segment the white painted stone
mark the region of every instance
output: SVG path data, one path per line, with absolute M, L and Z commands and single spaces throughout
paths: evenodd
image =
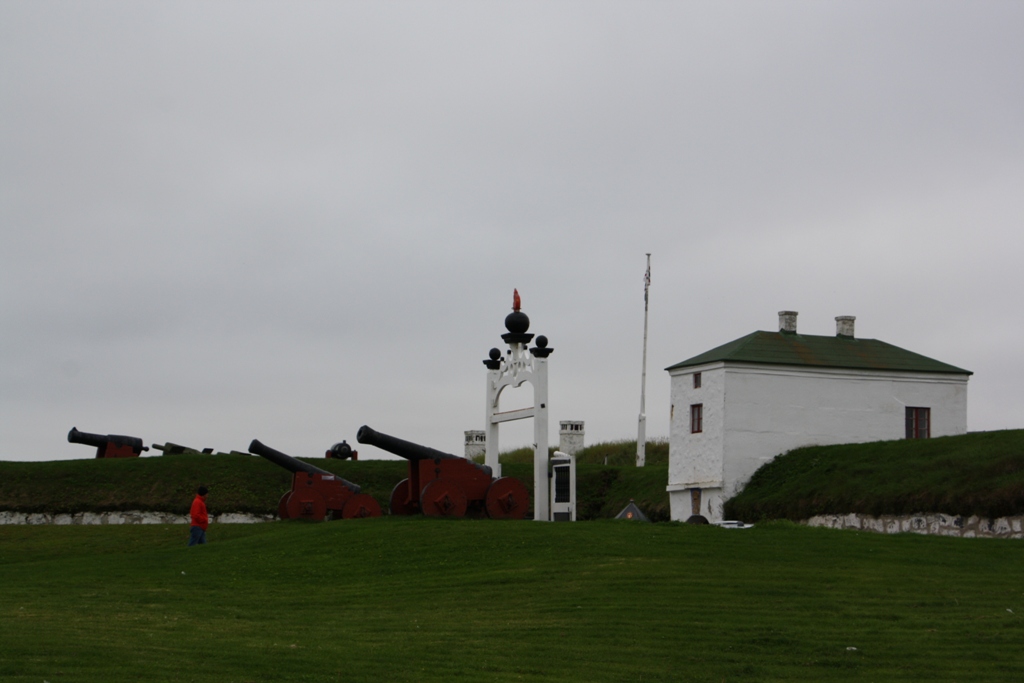
M 62 512 L 55 515 L 47 513 L 24 513 L 12 511 L 0 511 L 0 525 L 11 524 L 29 524 L 40 525 L 44 524 L 67 525 L 98 525 L 111 524 L 115 525 L 134 524 L 187 524 L 191 521 L 188 515 L 178 515 L 170 513 L 145 511 L 135 511 L 100 513 L 87 512 L 71 514 Z M 258 523 L 274 521 L 277 517 L 271 514 L 257 515 L 246 513 L 226 513 L 211 517 L 211 523 Z
M 274 520 L 274 515 L 256 515 L 245 513 L 223 513 L 215 518 L 216 523 L 248 524 L 265 522 Z
M 585 434 L 585 425 L 584 421 L 578 421 L 564 420 L 560 421 L 559 440 L 559 446 L 558 450 L 569 455 L 574 455 L 584 448 Z
M 486 432 L 482 430 L 468 430 L 464 432 L 464 457 L 467 459 L 474 459 L 480 456 L 484 456 L 486 452 Z
M 803 523 L 809 526 L 826 527 L 837 529 L 858 529 L 881 533 L 911 533 L 970 538 L 996 538 L 1009 539 L 1024 538 L 1024 516 L 987 520 L 975 516 L 966 519 L 956 516 L 941 514 L 872 517 L 855 513 L 844 515 L 820 515 L 812 517 Z

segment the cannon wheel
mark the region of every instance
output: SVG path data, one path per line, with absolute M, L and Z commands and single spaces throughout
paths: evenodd
M 283 520 L 289 518 L 289 514 L 287 505 L 289 497 L 291 496 L 292 492 L 288 490 L 281 498 L 279 502 L 278 509 L 278 517 Z
M 529 505 L 529 494 L 525 485 L 517 479 L 510 477 L 502 477 L 493 481 L 486 493 L 485 506 L 489 517 L 495 519 L 524 519 L 528 511 Z
M 413 515 L 419 512 L 419 507 L 416 499 L 411 496 L 409 490 L 409 479 L 407 478 L 400 481 L 394 488 L 391 494 L 389 507 L 391 515 Z
M 350 497 L 344 505 L 341 516 L 342 519 L 347 519 L 371 517 L 379 517 L 383 515 L 380 507 L 376 500 L 371 496 L 367 494 L 357 494 Z
M 431 481 L 423 488 L 420 498 L 420 504 L 424 515 L 430 516 L 461 517 L 465 515 L 468 503 L 466 494 L 456 482 L 442 477 Z
M 319 493 L 312 490 L 292 491 L 286 504 L 289 519 L 308 519 L 322 522 L 326 517 L 327 509 L 325 498 Z

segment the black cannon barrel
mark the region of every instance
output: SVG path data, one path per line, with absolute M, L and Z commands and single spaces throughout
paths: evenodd
M 430 459 L 452 460 L 450 459 L 464 460 L 464 458 L 443 452 L 376 431 L 364 424 L 357 432 L 356 440 L 360 443 L 369 444 L 413 462 Z M 491 468 L 467 461 L 487 472 L 490 477 Z
M 260 456 L 293 473 L 300 472 L 305 472 L 309 474 L 318 474 L 334 476 L 346 487 L 354 493 L 360 493 L 362 487 L 330 472 L 299 460 L 265 445 L 255 438 L 249 446 L 249 452 Z
M 137 452 L 148 451 L 148 447 L 145 447 L 141 438 L 121 435 L 102 435 L 79 431 L 74 427 L 68 432 L 68 442 L 92 446 L 99 448 L 106 444 L 110 443 L 120 446 L 126 446 L 130 447 Z

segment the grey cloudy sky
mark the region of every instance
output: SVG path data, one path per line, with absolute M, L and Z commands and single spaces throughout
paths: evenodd
M 464 430 L 483 428 L 486 354 L 499 340 L 515 287 L 536 331 L 550 338 L 552 441 L 560 419 L 586 420 L 587 442 L 635 438 L 640 389 L 645 251 L 653 253 L 647 405 L 649 437 L 668 436 L 669 365 L 758 329 L 776 330 L 778 310 L 798 309 L 800 332 L 833 335 L 835 315 L 857 315 L 857 336 L 877 338 L 970 370 L 968 427 L 971 431 L 1022 427 L 1024 198 L 1024 3 L 1016 2 L 215 2 L 0 2 L 0 460 L 92 458 L 92 449 L 65 442 L 69 428 L 242 451 L 254 437 L 293 455 L 316 456 L 363 425 L 459 454 Z M 530 424 L 503 425 L 503 446 L 528 444 Z M 503 404 L 514 408 L 531 400 L 525 387 Z

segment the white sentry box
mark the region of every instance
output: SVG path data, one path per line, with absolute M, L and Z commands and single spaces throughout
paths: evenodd
M 556 450 L 550 460 L 551 466 L 550 508 L 552 521 L 576 521 L 576 460 L 574 455 L 570 455 Z

